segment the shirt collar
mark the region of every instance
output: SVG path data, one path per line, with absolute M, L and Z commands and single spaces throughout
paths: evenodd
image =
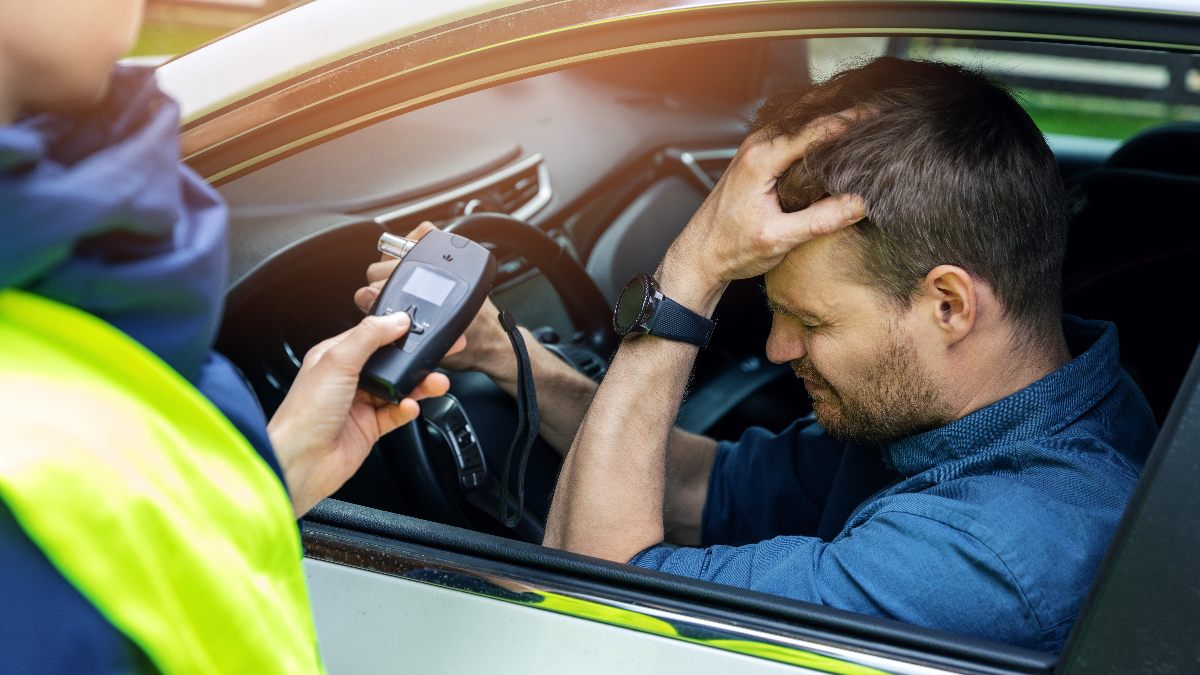
M 963 458 L 995 446 L 1052 435 L 1077 419 L 1092 407 L 1116 385 L 1120 377 L 1117 331 L 1114 324 L 1101 321 L 1088 321 L 1064 314 L 1063 326 L 1069 350 L 1075 357 L 1061 368 L 1023 389 L 938 429 L 906 438 L 882 448 L 885 464 L 906 476 L 913 476 L 947 462 Z
M 0 126 L 0 174 L 20 171 L 28 168 L 37 163 L 44 156 L 44 147 L 41 135 L 19 124 L 8 126 Z

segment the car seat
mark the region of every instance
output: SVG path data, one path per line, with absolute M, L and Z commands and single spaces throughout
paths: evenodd
M 1136 135 L 1115 151 L 1102 167 L 1076 175 L 1066 185 L 1078 211 L 1071 225 L 1064 268 L 1064 312 L 1088 318 L 1112 321 L 1118 327 L 1122 364 L 1142 389 L 1160 425 L 1163 421 L 1200 341 L 1200 319 L 1192 315 L 1200 278 L 1192 268 L 1200 254 L 1200 123 L 1182 123 L 1159 126 Z

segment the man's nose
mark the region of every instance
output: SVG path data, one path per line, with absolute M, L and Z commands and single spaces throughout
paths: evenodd
M 771 331 L 766 346 L 767 359 L 774 363 L 786 363 L 804 357 L 807 353 L 801 338 L 800 330 L 797 326 L 791 325 L 799 322 L 789 321 L 774 314 Z

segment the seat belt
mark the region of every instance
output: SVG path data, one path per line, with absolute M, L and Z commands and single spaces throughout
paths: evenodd
M 511 530 L 521 522 L 524 500 L 524 483 L 527 463 L 532 446 L 540 431 L 540 418 L 530 358 L 523 338 L 513 317 L 508 311 L 501 311 L 497 318 L 508 335 L 518 362 L 517 400 L 518 408 L 518 426 L 506 458 L 500 481 L 501 485 L 498 512 L 500 521 Z M 510 482 L 510 469 L 514 451 L 524 435 L 525 439 L 518 466 L 516 510 L 509 519 L 507 495 Z

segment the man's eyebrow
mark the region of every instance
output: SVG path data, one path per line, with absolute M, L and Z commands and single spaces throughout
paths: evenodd
M 800 319 L 806 319 L 819 320 L 819 317 L 809 312 L 794 308 L 788 306 L 775 301 L 767 295 L 764 288 L 764 296 L 768 308 L 771 312 L 782 315 Z

